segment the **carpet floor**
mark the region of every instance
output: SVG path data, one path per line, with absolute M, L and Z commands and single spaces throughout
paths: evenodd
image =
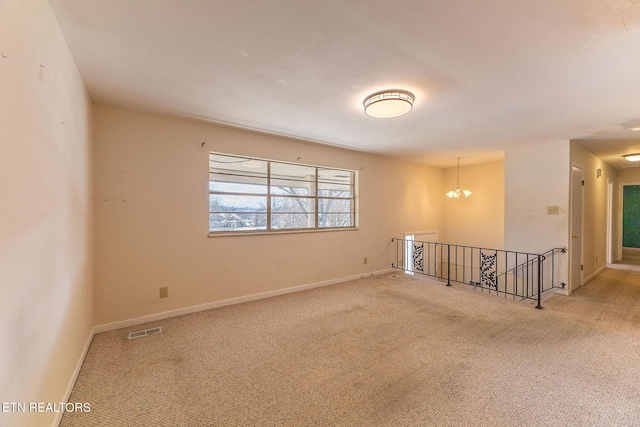
M 516 301 L 460 288 L 446 288 L 442 283 L 407 275 L 392 279 L 385 275 L 217 309 L 95 335 L 69 401 L 91 403 L 91 413 L 66 413 L 60 426 L 538 426 L 640 426 L 640 271 L 607 270 L 569 297 L 553 295 L 543 301 L 544 310 L 536 310 L 533 303 Z M 162 325 L 163 333 L 127 341 L 129 332 Z

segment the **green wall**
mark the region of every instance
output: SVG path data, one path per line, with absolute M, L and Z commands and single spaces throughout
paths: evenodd
M 623 186 L 623 247 L 640 248 L 640 185 Z

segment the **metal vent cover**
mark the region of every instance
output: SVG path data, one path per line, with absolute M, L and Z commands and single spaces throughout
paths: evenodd
M 155 327 L 149 329 L 133 332 L 132 332 L 128 335 L 128 339 L 133 339 L 142 337 L 159 333 L 163 332 L 161 327 Z

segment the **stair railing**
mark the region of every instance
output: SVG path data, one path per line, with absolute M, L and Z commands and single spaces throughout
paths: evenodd
M 391 243 L 395 243 L 396 258 L 391 267 L 404 270 L 407 274 L 419 274 L 433 277 L 446 282 L 446 286 L 452 286 L 452 282 L 465 284 L 477 289 L 506 297 L 537 300 L 536 308 L 542 309 L 541 300 L 543 293 L 554 288 L 565 287 L 564 283 L 557 283 L 557 258 L 559 253 L 566 253 L 565 248 L 554 248 L 540 254 L 434 242 L 425 242 L 405 239 L 393 238 Z

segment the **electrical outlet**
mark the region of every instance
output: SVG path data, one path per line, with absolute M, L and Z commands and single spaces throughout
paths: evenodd
M 363 263 L 365 266 L 368 262 L 368 259 L 365 257 L 363 261 Z
M 558 206 L 547 206 L 547 215 L 558 215 L 559 211 L 559 210 Z
M 167 298 L 168 296 L 168 287 L 161 287 L 159 290 L 159 297 L 162 298 Z

